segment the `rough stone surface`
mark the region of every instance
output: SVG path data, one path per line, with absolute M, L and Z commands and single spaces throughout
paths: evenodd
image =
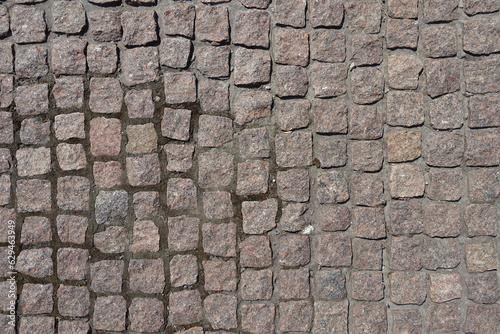
M 126 163 L 126 169 L 128 181 L 131 186 L 140 186 L 155 185 L 160 183 L 160 164 L 158 154 L 146 154 L 141 156 L 127 158 Z
M 122 56 L 121 54 L 123 71 L 122 81 L 125 85 L 132 86 L 149 82 L 159 81 L 159 55 L 158 48 L 154 47 L 141 47 L 123 51 Z
M 270 266 L 272 263 L 272 256 L 270 244 L 269 237 L 265 236 L 251 236 L 246 239 L 240 243 L 240 263 L 243 267 L 254 268 L 264 268 Z
M 76 34 L 80 33 L 86 22 L 86 17 L 84 8 L 80 2 L 57 1 L 53 3 L 52 10 L 52 20 L 53 18 L 52 26 L 52 30 L 56 32 L 64 33 L 69 34 Z
M 387 18 L 386 25 L 386 44 L 389 49 L 404 48 L 412 49 L 416 49 L 418 44 L 419 35 L 419 31 L 418 24 L 417 20 L 409 19 L 399 19 Z
M 96 198 L 95 204 L 96 218 L 96 223 L 101 224 L 124 219 L 128 208 L 127 193 L 121 190 L 114 191 L 100 191 Z
M 94 244 L 97 249 L 104 253 L 122 253 L 125 251 L 127 244 L 127 239 L 126 232 L 124 227 L 114 226 L 109 226 L 105 231 L 94 234 Z
M 120 113 L 123 101 L 123 93 L 118 80 L 111 78 L 92 78 L 90 82 L 90 89 L 91 91 L 89 99 L 89 108 L 95 113 Z
M 242 305 L 241 309 L 242 315 L 242 329 L 251 333 L 265 333 L 269 334 L 274 332 L 275 308 L 274 304 L 268 304 L 260 303 L 258 304 L 246 304 Z
M 104 42 L 119 41 L 122 35 L 121 14 L 119 11 L 113 10 L 102 10 L 98 11 L 90 11 L 88 15 L 90 31 L 94 40 L 100 42 Z
M 395 89 L 410 90 L 414 90 L 418 88 L 419 76 L 423 68 L 423 61 L 414 54 L 412 53 L 407 53 L 397 52 L 389 56 L 387 68 L 388 68 L 388 86 Z
M 490 0 L 486 1 L 470 0 L 466 0 L 464 3 L 464 11 L 469 15 L 475 15 L 481 13 L 486 13 L 495 12 L 499 10 L 500 10 L 500 4 L 493 0 L 493 1 Z
M 271 298 L 273 290 L 273 275 L 270 269 L 259 270 L 247 269 L 241 273 L 240 280 L 240 289 L 242 296 L 243 300 L 268 300 Z
M 243 45 L 249 47 L 260 47 L 269 48 L 270 16 L 266 11 L 250 10 L 237 12 L 235 17 L 236 23 L 235 29 L 232 32 L 232 41 L 234 44 Z M 289 6 L 290 10 L 293 10 L 293 7 Z
M 257 201 L 247 201 L 242 203 L 243 227 L 243 231 L 248 234 L 262 234 L 272 229 L 276 226 L 276 216 L 278 208 L 278 204 L 276 200 L 272 199 L 269 199 L 261 202 Z
M 423 36 L 424 52 L 426 57 L 433 58 L 451 57 L 456 55 L 457 51 L 457 40 L 455 26 L 441 25 L 439 26 L 430 26 L 423 30 Z
M 348 183 L 343 173 L 338 171 L 324 171 L 319 174 L 317 178 L 317 198 L 320 203 L 341 203 L 346 202 L 349 198 Z
M 164 263 L 162 259 L 131 259 L 128 268 L 130 280 L 130 290 L 135 291 L 139 291 L 150 294 L 155 293 L 163 293 L 165 282 L 164 269 Z
M 48 66 L 47 62 L 48 52 L 46 47 L 39 45 L 21 45 L 16 48 L 15 71 L 16 75 L 25 78 L 37 78 L 42 77 L 48 73 Z
M 194 323 L 200 321 L 202 316 L 201 302 L 201 298 L 199 292 L 195 290 L 185 290 L 187 291 L 172 292 L 169 297 L 169 305 L 171 305 L 169 316 L 169 322 L 178 325 Z
M 357 303 L 353 305 L 352 312 L 352 317 L 353 321 L 352 326 L 352 332 L 358 334 L 366 332 L 381 333 L 386 333 L 388 328 L 387 311 L 385 305 L 378 303 L 371 303 L 365 304 L 361 303 Z
M 275 72 L 274 83 L 276 95 L 280 97 L 298 97 L 305 96 L 308 90 L 308 86 L 309 82 L 306 71 L 302 67 L 296 66 L 276 65 Z
M 419 202 L 415 201 L 393 201 L 391 204 L 391 231 L 393 235 L 410 234 L 421 233 L 423 226 L 422 210 L 422 206 Z
M 467 244 L 465 250 L 465 256 L 467 268 L 468 272 L 485 272 L 483 271 L 498 269 L 499 265 L 498 256 L 498 252 L 496 244 L 493 242 L 487 242 L 489 243 L 471 244 Z
M 377 102 L 383 97 L 385 84 L 383 75 L 377 68 L 355 68 L 351 74 L 351 93 L 354 102 L 358 104 L 371 104 Z
M 156 15 L 153 10 L 146 10 L 144 11 L 126 11 L 121 14 L 121 24 L 123 28 L 123 36 L 122 41 L 127 46 L 134 46 L 145 45 L 149 43 L 157 41 L 157 31 Z
M 163 136 L 166 137 L 177 140 L 186 141 L 190 138 L 190 131 L 191 111 L 184 109 L 177 109 L 165 108 L 164 110 L 163 117 L 161 123 L 161 131 Z
M 349 266 L 352 264 L 352 250 L 351 241 L 349 237 L 342 233 L 325 233 L 318 236 L 316 242 L 316 260 L 318 264 L 328 267 Z
M 198 229 L 199 219 L 185 216 L 179 216 L 177 217 L 170 217 L 168 220 L 168 228 L 170 232 L 168 238 L 168 245 L 170 249 L 177 251 L 186 251 L 195 249 L 197 246 L 199 238 L 199 233 Z
M 314 281 L 314 293 L 317 297 L 321 298 L 330 299 L 340 299 L 345 298 L 346 294 L 346 279 L 344 275 L 341 271 L 333 270 L 322 270 L 316 274 Z
M 276 63 L 288 65 L 304 66 L 308 66 L 309 50 L 309 46 L 308 35 L 306 31 L 283 28 L 278 28 L 273 31 L 274 35 L 274 42 L 275 46 L 274 53 L 274 59 Z M 290 16 L 286 17 L 290 19 Z M 278 9 L 279 5 L 277 5 Z
M 186 285 L 191 285 L 195 284 L 198 280 L 198 268 L 196 256 L 188 254 L 189 255 L 175 255 L 170 262 L 170 281 L 173 287 L 180 287 Z
M 196 78 L 194 74 L 189 72 L 184 72 L 182 73 L 164 73 L 165 98 L 165 102 L 169 104 L 175 104 L 191 102 L 196 102 Z
M 309 331 L 311 328 L 312 313 L 313 311 L 312 305 L 307 301 L 290 301 L 288 302 L 281 302 L 279 305 L 279 311 L 280 319 L 279 324 L 281 331 Z
M 236 256 L 236 244 L 235 240 L 236 232 L 236 225 L 232 223 L 224 224 L 207 223 L 202 225 L 202 242 L 205 253 L 217 256 L 226 257 L 232 257 Z
M 417 165 L 406 163 L 408 164 L 395 164 L 391 166 L 389 178 L 390 193 L 393 198 L 400 198 L 419 197 L 423 195 L 425 187 L 424 174 L 424 170 Z
M 366 65 L 376 65 L 382 62 L 383 53 L 382 40 L 379 36 L 376 35 L 364 34 L 353 35 L 351 41 L 351 46 L 352 50 L 351 61 L 355 66 Z
M 130 315 L 129 316 L 131 324 L 130 326 L 132 330 L 137 331 L 147 331 L 152 332 L 160 330 L 162 328 L 164 321 L 163 312 L 164 314 L 164 306 L 162 301 L 157 299 L 149 298 L 134 298 L 131 303 L 129 310 Z
M 268 92 L 256 90 L 241 90 L 236 93 L 233 109 L 235 116 L 234 120 L 236 124 L 241 125 L 251 124 L 270 115 L 273 98 Z
M 39 212 L 48 211 L 52 208 L 51 201 L 51 182 L 46 180 L 32 179 L 27 180 L 18 180 L 16 184 L 17 212 Z
M 126 312 L 126 302 L 124 298 L 120 296 L 110 296 L 108 297 L 98 297 L 95 302 L 94 309 L 94 328 L 99 330 L 103 330 L 120 331 L 125 330 Z
M 167 38 L 163 39 L 159 48 L 159 60 L 160 64 L 173 68 L 178 68 L 182 69 L 187 67 L 190 59 L 191 51 L 191 41 L 187 39 L 174 37 L 175 38 Z
M 123 261 L 117 260 L 103 260 L 98 262 L 90 264 L 91 289 L 96 292 L 122 292 L 122 277 L 124 270 L 124 265 Z
M 74 75 L 85 74 L 86 70 L 86 62 L 85 51 L 87 42 L 77 37 L 58 37 L 52 44 L 50 67 L 55 74 L 61 74 Z
M 44 114 L 48 113 L 48 86 L 45 84 L 37 84 L 35 85 L 21 86 L 16 89 L 15 104 L 16 102 L 16 111 L 21 115 L 33 115 Z
M 175 210 L 192 208 L 196 207 L 197 203 L 197 190 L 192 180 L 187 178 L 173 178 L 168 180 L 166 198 L 168 207 Z M 156 170 L 155 177 L 153 181 L 159 180 L 159 165 L 157 165 Z
M 423 18 L 425 23 L 442 22 L 448 22 L 457 19 L 459 14 L 458 11 L 459 1 L 457 0 L 448 1 L 442 0 L 428 0 L 423 2 Z
M 234 58 L 237 65 L 234 67 L 234 83 L 239 86 L 256 85 L 269 82 L 271 78 L 271 58 L 269 52 L 263 50 L 242 48 L 238 48 L 234 53 Z
M 30 43 L 45 42 L 46 38 L 46 28 L 45 11 L 41 8 L 29 6 L 17 5 L 12 7 L 10 11 L 11 29 L 12 35 L 16 43 Z
M 72 77 L 69 76 L 65 77 L 61 77 L 56 79 L 54 86 L 52 90 L 52 93 L 56 101 L 56 106 L 60 108 L 69 108 L 80 107 L 83 105 L 84 87 L 83 81 L 81 77 Z
M 390 17 L 399 18 L 417 18 L 418 12 L 418 1 L 414 0 L 390 0 L 387 2 L 388 14 Z
M 500 60 L 499 0 L 203 0 L 196 2 L 145 0 L 13 0 L 0 5 L 0 254 L 0 328 L 1 333 L 70 334 L 131 332 L 195 334 L 348 333 L 497 333 L 499 329 L 499 263 L 500 133 Z M 9 322 L 13 288 L 17 299 L 15 326 Z M 16 283 L 9 277 L 17 271 Z
M 343 62 L 346 57 L 346 38 L 344 33 L 335 30 L 325 29 L 315 29 L 310 36 L 310 47 L 311 59 L 314 60 L 326 62 Z M 315 4 L 321 2 L 314 2 Z M 335 1 L 329 1 L 332 3 Z

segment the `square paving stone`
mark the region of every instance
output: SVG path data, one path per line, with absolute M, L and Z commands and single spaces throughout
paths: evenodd
M 76 286 L 60 285 L 57 291 L 57 306 L 60 314 L 64 316 L 77 317 L 85 316 L 89 313 L 90 301 L 90 297 L 89 292 L 87 287 L 83 286 L 80 287 Z
M 19 305 L 21 314 L 26 315 L 46 314 L 52 312 L 54 308 L 53 291 L 53 284 L 39 284 L 25 283 L 22 288 L 19 299 Z
M 152 42 L 156 42 L 158 38 L 157 33 L 156 13 L 152 10 L 146 10 L 144 11 L 126 11 L 121 14 L 121 24 L 123 28 L 123 42 L 127 47 L 145 45 Z
M 310 274 L 308 268 L 299 268 L 301 269 L 296 269 L 280 270 L 278 277 L 279 289 L 280 293 L 279 294 L 281 299 L 304 299 L 309 297 L 310 293 Z
M 170 311 L 168 319 L 170 323 L 177 325 L 182 325 L 194 323 L 199 322 L 202 318 L 202 311 L 201 298 L 200 293 L 196 290 L 186 290 L 182 291 L 176 292 L 171 292 L 169 298 Z
M 125 299 L 121 296 L 105 296 L 97 298 L 94 305 L 93 325 L 96 330 L 115 331 L 123 331 L 126 327 L 125 320 L 126 322 L 126 311 L 127 311 Z
M 324 233 L 317 236 L 315 242 L 315 260 L 319 265 L 328 267 L 349 266 L 352 264 L 352 252 L 351 239 L 346 235 L 342 233 Z
M 416 49 L 418 44 L 419 34 L 419 29 L 417 20 L 409 19 L 399 19 L 387 18 L 386 25 L 386 44 L 389 49 L 404 48 L 412 49 Z
M 237 287 L 237 271 L 236 264 L 234 260 L 229 260 L 225 261 L 219 260 L 208 260 L 202 262 L 205 275 L 205 284 L 204 286 L 207 291 L 235 291 Z
M 111 292 L 118 293 L 122 291 L 122 284 L 124 269 L 124 262 L 121 260 L 103 260 L 90 264 L 90 271 L 91 283 L 90 287 L 92 291 L 97 292 Z
M 87 249 L 73 248 L 60 248 L 57 252 L 57 275 L 60 280 L 84 280 L 87 274 L 87 269 L 89 257 L 89 252 Z
M 80 176 L 67 176 L 57 178 L 57 204 L 60 209 L 65 210 L 89 210 L 90 182 L 88 178 Z
M 132 291 L 139 291 L 150 294 L 155 293 L 163 293 L 165 285 L 164 266 L 163 259 L 131 259 L 128 267 L 129 277 L 129 286 Z
M 47 243 L 52 240 L 52 236 L 51 225 L 49 219 L 39 216 L 31 216 L 25 218 L 22 226 L 21 237 L 21 243 L 26 245 L 33 244 Z
M 271 198 L 263 201 L 246 201 L 242 202 L 243 231 L 248 234 L 262 234 L 273 229 L 276 225 L 276 218 L 278 207 L 278 203 L 276 199 Z
M 15 72 L 19 77 L 28 78 L 37 78 L 45 76 L 48 72 L 48 62 L 47 64 L 48 52 L 46 46 L 36 45 L 20 45 L 14 50 L 16 51 L 15 68 Z
M 84 87 L 83 78 L 79 77 L 72 77 L 68 76 L 66 77 L 60 77 L 56 79 L 54 86 L 52 90 L 52 94 L 56 102 L 56 106 L 59 108 L 78 108 L 83 105 Z
M 292 169 L 285 171 L 278 171 L 276 180 L 277 184 L 277 190 L 279 198 L 286 201 L 307 202 L 310 197 L 310 185 L 309 174 L 306 169 Z
M 199 233 L 199 219 L 197 218 L 185 216 L 179 216 L 175 217 L 168 217 L 168 228 L 169 232 L 168 237 L 168 248 L 174 251 L 187 251 L 196 249 L 198 247 Z
M 275 306 L 272 304 L 263 303 L 249 304 L 241 304 L 240 311 L 241 309 L 242 329 L 251 333 L 256 333 L 269 334 L 274 333 L 275 325 L 274 327 L 275 315 Z
M 188 67 L 192 50 L 192 45 L 189 39 L 177 37 L 171 38 L 163 38 L 159 47 L 159 60 L 160 64 L 171 68 L 175 68 L 182 69 Z
M 164 314 L 165 308 L 163 303 L 161 300 L 153 298 L 133 298 L 129 308 L 130 328 L 135 331 L 143 331 L 156 332 L 160 330 L 164 323 Z
M 219 224 L 213 223 L 205 223 L 202 227 L 202 244 L 205 253 L 222 257 L 232 257 L 236 256 L 236 225 L 233 223 L 223 223 Z
M 249 47 L 260 47 L 269 48 L 270 15 L 267 12 L 253 9 L 252 10 L 240 11 L 236 13 L 234 30 L 232 30 L 232 43 L 239 45 L 243 45 Z
M 48 100 L 48 85 L 44 84 L 37 84 L 35 85 L 23 86 L 19 86 L 16 90 L 15 100 L 16 106 L 16 111 L 21 115 L 33 115 L 44 114 L 48 113 L 49 109 Z
M 263 268 L 271 266 L 272 262 L 272 255 L 270 241 L 268 236 L 250 236 L 244 240 L 239 243 L 240 253 L 240 265 L 247 268 Z
M 59 37 L 53 41 L 51 51 L 50 66 L 54 74 L 63 74 L 72 75 L 85 74 L 87 67 L 85 53 L 87 42 L 77 37 Z
M 122 62 L 122 69 L 123 73 L 122 78 L 122 82 L 127 85 L 130 86 L 151 82 L 158 81 L 159 77 L 159 55 L 157 47 L 139 47 L 141 48 L 136 48 L 124 50 L 121 56 Z
M 47 180 L 33 179 L 27 180 L 17 180 L 16 186 L 17 212 L 37 212 L 50 211 L 52 206 L 51 203 L 51 182 Z
M 268 161 L 258 160 L 252 160 L 237 164 L 237 176 L 236 195 L 251 195 L 267 193 L 269 180 L 270 167 Z
M 184 209 L 193 208 L 197 206 L 197 191 L 196 187 L 194 183 L 191 179 L 179 178 L 173 178 L 168 180 L 167 187 L 167 204 L 171 209 L 178 210 Z M 158 167 L 158 179 L 159 177 L 159 165 Z
M 187 285 L 191 285 L 195 284 L 198 280 L 198 265 L 196 256 L 191 254 L 183 255 L 180 254 L 173 256 L 170 262 L 170 282 L 173 287 L 179 287 Z
M 100 42 L 108 42 L 117 41 L 121 40 L 122 34 L 121 13 L 116 10 L 111 9 L 107 10 L 103 10 L 89 11 L 88 13 L 89 25 L 91 34 L 94 40 Z
M 164 73 L 165 98 L 165 102 L 169 104 L 177 104 L 191 102 L 196 102 L 197 97 L 196 90 L 196 78 L 194 73 L 185 72 L 179 73 L 169 73 Z
M 11 30 L 15 42 L 20 44 L 25 43 L 29 43 L 46 42 L 46 29 L 47 27 L 45 17 L 45 12 L 42 8 L 22 5 L 15 5 L 10 9 L 11 23 Z
M 229 21 L 228 8 L 224 6 L 213 6 L 201 5 L 196 7 L 196 35 L 199 40 L 202 41 L 218 43 L 224 43 L 229 41 Z
M 203 212 L 207 219 L 219 219 L 232 218 L 234 214 L 234 207 L 231 199 L 232 197 L 231 193 L 227 191 L 207 191 L 203 193 Z
M 205 188 L 227 187 L 232 182 L 234 175 L 234 157 L 230 154 L 224 151 L 218 149 L 215 149 L 202 153 L 198 157 L 198 182 L 200 187 Z
M 52 31 L 69 34 L 76 34 L 80 33 L 85 25 L 86 21 L 85 9 L 80 2 L 55 1 L 52 6 Z
M 176 35 L 183 36 L 189 38 L 193 38 L 194 34 L 194 28 L 196 12 L 195 6 L 191 4 L 180 2 L 182 3 L 174 3 L 167 6 L 163 13 L 164 18 L 164 22 L 168 22 L 164 26 L 166 35 Z
M 313 309 L 311 303 L 308 301 L 289 301 L 287 302 L 280 302 L 278 306 L 280 319 L 279 324 L 280 330 L 285 332 L 294 331 L 301 331 L 306 332 L 310 330 L 311 326 Z
M 270 269 L 259 270 L 247 269 L 241 273 L 240 280 L 240 284 L 239 284 L 242 297 L 243 300 L 268 300 L 271 298 L 273 291 L 273 275 Z
M 89 68 L 89 72 L 92 72 L 106 74 L 111 74 L 115 72 L 117 67 L 118 58 L 116 44 L 111 43 L 101 44 L 89 44 L 87 48 L 87 60 Z

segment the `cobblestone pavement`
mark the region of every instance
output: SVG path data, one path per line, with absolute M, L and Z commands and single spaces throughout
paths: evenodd
M 0 6 L 0 277 L 0 333 L 46 334 L 123 333 L 355 333 L 500 333 L 499 241 L 500 181 L 500 0 L 203 0 L 181 2 L 166 0 L 10 0 Z

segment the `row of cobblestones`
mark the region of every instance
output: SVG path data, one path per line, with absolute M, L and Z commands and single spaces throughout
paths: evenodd
M 0 253 L 0 333 L 99 333 L 118 332 L 202 334 L 239 333 L 497 333 L 500 329 L 499 241 L 500 195 L 500 25 L 498 0 L 211 0 L 190 1 L 122 0 L 13 0 L 0 5 Z M 9 279 L 13 270 L 7 266 L 9 219 L 16 222 L 16 265 L 17 299 L 15 328 L 9 325 Z

